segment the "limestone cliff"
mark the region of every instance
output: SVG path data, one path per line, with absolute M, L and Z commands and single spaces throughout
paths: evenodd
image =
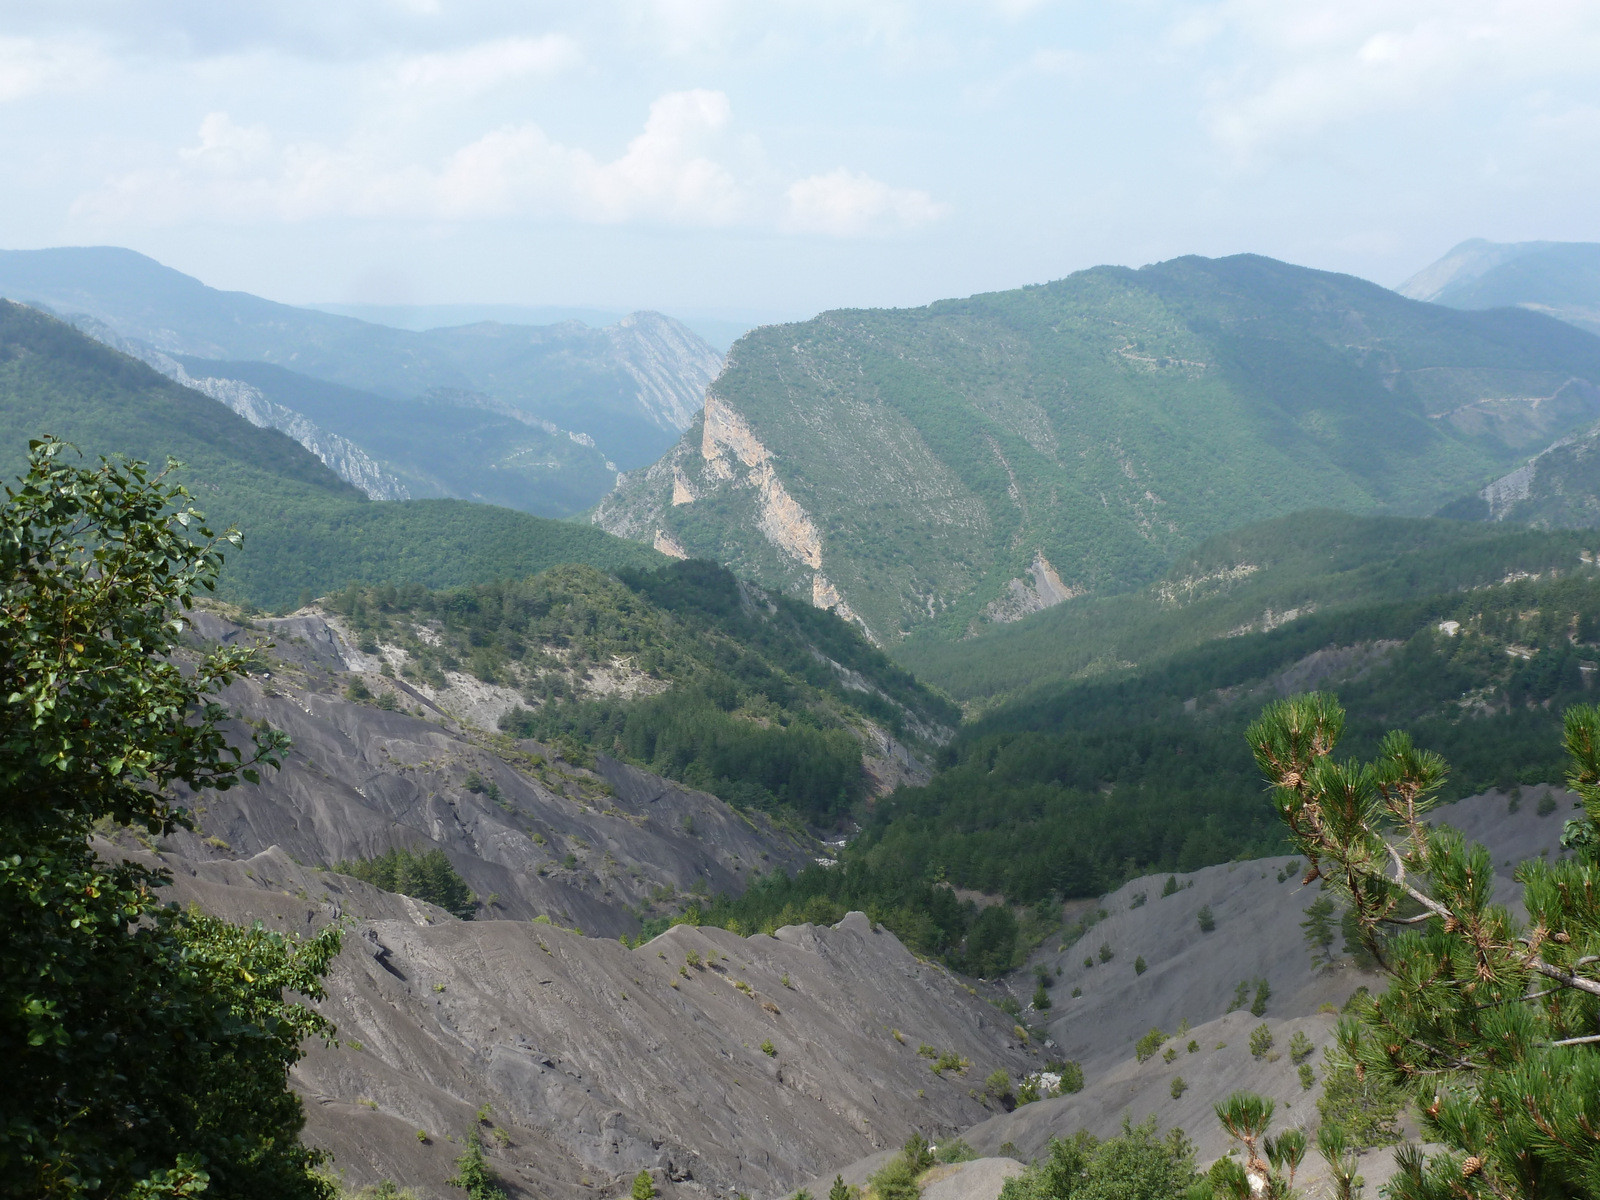
M 855 611 L 824 571 L 824 536 L 803 505 L 794 498 L 780 476 L 776 458 L 762 442 L 746 418 L 712 389 L 695 424 L 669 455 L 643 471 L 619 478 L 619 487 L 597 509 L 593 520 L 610 532 L 650 542 L 660 551 L 679 558 L 697 553 L 676 530 L 683 517 L 673 518 L 673 512 L 700 503 L 730 502 L 749 511 L 752 529 L 763 541 L 762 553 L 774 559 L 779 571 L 806 579 L 812 605 L 832 611 L 860 627 L 869 639 L 880 644 L 879 634 Z

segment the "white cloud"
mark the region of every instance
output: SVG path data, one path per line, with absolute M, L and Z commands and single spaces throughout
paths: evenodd
M 716 227 L 736 223 L 744 213 L 744 192 L 730 170 L 711 156 L 732 115 L 724 94 L 699 90 L 669 94 L 654 101 L 644 129 L 619 158 L 604 163 L 586 151 L 554 143 L 534 124 L 494 131 L 456 152 L 430 182 L 438 215 L 457 218 L 513 215 L 522 212 L 545 212 L 605 223 L 640 221 Z
M 0 37 L 0 102 L 13 101 L 34 94 L 77 90 L 92 82 L 105 68 L 105 61 L 97 49 L 81 41 L 7 37 Z
M 1227 65 L 1213 73 L 1203 122 L 1216 140 L 1240 158 L 1284 145 L 1342 123 L 1448 105 L 1458 94 L 1482 94 L 1487 88 L 1540 86 L 1565 74 L 1589 75 L 1600 58 L 1600 7 L 1577 0 L 1329 0 L 1286 5 L 1279 0 L 1231 0 L 1185 16 L 1172 28 L 1171 44 L 1218 55 Z
M 863 174 L 840 170 L 799 180 L 784 190 L 762 166 L 752 140 L 733 137 L 731 104 L 721 91 L 692 90 L 665 94 L 653 102 L 643 128 L 617 157 L 608 160 L 554 139 L 534 123 L 510 124 L 482 135 L 432 164 L 387 161 L 370 146 L 352 143 L 337 148 L 313 142 L 281 143 L 263 126 L 237 123 L 224 112 L 212 112 L 201 121 L 195 142 L 179 150 L 166 168 L 131 172 L 78 199 L 73 215 L 94 227 L 169 226 L 193 220 L 241 223 L 347 218 L 456 221 L 510 218 L 557 218 L 604 224 L 633 222 L 707 228 L 772 224 L 791 232 L 848 237 L 913 228 L 937 219 L 945 209 L 923 191 L 895 188 Z
M 224 112 L 213 112 L 203 118 L 199 127 L 197 144 L 178 150 L 179 159 L 209 173 L 230 174 L 262 165 L 270 159 L 273 149 L 273 140 L 265 125 L 245 126 L 234 123 Z
M 410 56 L 399 61 L 393 68 L 394 79 L 403 87 L 440 90 L 462 95 L 474 95 L 508 82 L 529 76 L 547 76 L 556 74 L 581 62 L 583 56 L 576 42 L 564 34 L 548 34 L 538 37 L 509 37 L 482 42 L 462 49 Z
M 922 190 L 896 188 L 868 176 L 841 169 L 825 174 L 815 175 L 793 182 L 786 191 L 788 209 L 783 223 L 785 228 L 795 232 L 847 237 L 909 229 L 928 224 L 943 216 L 948 209 Z

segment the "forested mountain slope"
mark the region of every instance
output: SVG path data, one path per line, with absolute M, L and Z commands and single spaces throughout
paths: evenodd
M 927 634 L 909 639 L 894 651 L 897 660 L 976 710 L 1044 686 L 1147 666 L 1174 653 L 1220 639 L 1268 631 L 1313 614 L 1408 601 L 1502 582 L 1509 577 L 1587 570 L 1586 561 L 1600 550 L 1600 536 L 1580 531 L 1551 533 L 1458 520 L 1358 516 L 1315 509 L 1251 525 L 1207 539 L 1145 588 L 1111 597 L 1080 597 L 1011 624 L 986 627 L 973 637 L 952 643 Z
M 1600 674 L 1600 570 L 1574 553 L 1563 568 L 1534 575 L 1515 571 L 1495 582 L 1434 592 L 1422 573 L 1388 598 L 1311 613 L 1265 632 L 1222 637 L 1082 680 L 1044 685 L 965 724 L 938 760 L 942 768 L 926 786 L 907 786 L 877 803 L 839 866 L 764 881 L 714 914 L 745 928 L 799 913 L 830 914 L 830 904 L 864 908 L 884 920 L 917 948 L 986 975 L 1010 966 L 1026 932 L 1014 919 L 964 911 L 944 885 L 1004 895 L 1015 904 L 1049 907 L 1056 898 L 1096 896 L 1141 873 L 1181 870 L 1284 850 L 1283 833 L 1243 734 L 1265 703 L 1314 688 L 1334 692 L 1349 712 L 1341 753 L 1370 759 L 1385 731 L 1402 728 L 1450 763 L 1445 799 L 1564 779 L 1560 714 L 1570 704 L 1593 699 Z
M 132 251 L 107 247 L 0 252 L 0 296 L 43 304 L 63 315 L 83 313 L 104 322 L 117 333 L 172 355 L 272 363 L 310 377 L 398 400 L 411 400 L 438 389 L 469 392 L 592 441 L 623 469 L 644 466 L 660 455 L 698 411 L 705 386 L 721 366 L 721 357 L 686 327 L 657 313 L 637 313 L 602 329 L 591 329 L 575 321 L 540 327 L 486 323 L 413 332 L 212 288 Z
M 1600 334 L 1600 244 L 1543 242 L 1497 243 L 1474 239 L 1456 246 L 1439 260 L 1400 285 L 1397 291 L 1412 298 L 1470 310 L 1516 306 L 1542 312 Z
M 1600 413 L 1600 339 L 1529 311 L 1462 312 L 1418 303 L 1363 281 L 1244 255 L 1220 260 L 1185 258 L 1137 270 L 1099 267 L 1050 284 L 899 311 L 836 311 L 799 325 L 764 327 L 740 340 L 710 391 L 705 414 L 661 464 L 630 475 L 596 513 L 602 527 L 678 552 L 718 558 L 742 572 L 853 616 L 883 642 L 928 624 L 949 640 L 1077 596 L 1142 584 L 1206 536 L 1316 503 L 1356 511 L 1430 512 Z
M 437 587 L 527 574 L 561 562 L 587 562 L 603 568 L 660 563 L 655 552 L 596 530 L 454 499 L 373 503 L 283 433 L 256 427 L 208 396 L 175 384 L 143 363 L 104 346 L 70 327 L 27 306 L 0 301 L 0 478 L 16 476 L 26 459 L 28 440 L 50 432 L 73 442 L 88 456 L 119 453 L 159 464 L 170 454 L 185 463 L 182 476 L 217 529 L 236 524 L 246 536 L 244 549 L 230 553 L 221 586 L 231 597 L 274 608 L 293 604 L 303 593 L 322 594 L 353 580 L 418 582 Z

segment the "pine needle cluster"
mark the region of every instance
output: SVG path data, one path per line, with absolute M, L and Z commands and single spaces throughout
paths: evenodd
M 1529 919 L 1525 925 L 1492 900 L 1494 877 L 1491 851 L 1425 819 L 1447 774 L 1444 760 L 1392 732 L 1370 764 L 1334 759 L 1345 713 L 1332 697 L 1313 693 L 1269 706 L 1247 736 L 1293 841 L 1309 862 L 1306 883 L 1320 878 L 1349 904 L 1363 947 L 1390 977 L 1388 991 L 1364 1000 L 1339 1025 L 1335 1053 L 1357 1076 L 1404 1089 L 1418 1104 L 1426 1140 L 1447 1148 L 1431 1155 L 1415 1147 L 1402 1148 L 1390 1195 L 1397 1199 L 1600 1196 L 1600 889 L 1600 708 L 1582 704 L 1566 711 L 1564 742 L 1571 764 L 1568 783 L 1581 798 L 1582 815 L 1566 824 L 1563 842 L 1571 858 L 1525 861 L 1517 870 Z

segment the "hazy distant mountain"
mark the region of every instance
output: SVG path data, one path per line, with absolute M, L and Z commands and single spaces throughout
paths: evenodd
M 615 468 L 593 444 L 514 408 L 474 393 L 440 389 L 414 400 L 396 400 L 304 376 L 269 363 L 217 361 L 186 356 L 179 361 L 196 386 L 249 416 L 234 400 L 240 394 L 255 396 L 360 446 L 401 488 L 399 495 L 379 495 L 364 487 L 374 499 L 451 497 L 501 505 L 551 517 L 570 517 L 592 507 L 595 496 L 614 484 Z M 325 459 L 319 447 L 285 424 L 275 424 Z
M 883 641 L 921 628 L 945 640 L 1085 594 L 1143 584 L 1208 535 L 1312 506 L 1424 514 L 1600 415 L 1600 338 L 1530 311 L 1468 313 L 1414 302 L 1369 282 L 1247 255 L 1217 260 L 1183 258 L 1137 270 L 1101 267 L 1049 284 L 904 310 L 828 312 L 806 323 L 758 329 L 736 343 L 698 421 L 659 465 L 630 474 L 596 514 L 603 527 L 672 552 L 711 557 L 855 617 Z
M 122 453 L 159 464 L 170 454 L 186 464 L 181 477 L 218 529 L 234 523 L 246 534 L 244 549 L 228 554 L 222 583 L 232 597 L 268 606 L 292 605 L 304 589 L 321 595 L 353 580 L 415 582 L 441 586 L 523 576 L 560 562 L 587 562 L 604 569 L 661 562 L 650 550 L 579 525 L 548 520 L 505 508 L 446 499 L 373 502 L 283 432 L 258 426 L 208 395 L 178 384 L 145 365 L 28 306 L 0 301 L 0 479 L 12 479 L 25 464 L 28 439 L 49 433 L 71 440 L 88 456 Z
M 416 305 L 337 303 L 317 303 L 304 306 L 313 310 L 356 318 L 368 322 L 418 332 L 439 328 L 487 322 L 523 325 L 549 325 L 575 320 L 591 328 L 615 324 L 628 314 L 624 311 L 565 306 L 537 306 L 506 304 L 436 304 Z M 676 314 L 675 319 L 694 332 L 720 353 L 725 353 L 737 338 L 757 326 L 771 321 Z
M 1465 309 L 1521 307 L 1543 312 L 1600 334 L 1600 243 L 1567 243 L 1549 242 L 1495 243 L 1476 238 L 1458 245 L 1441 259 L 1410 278 L 1396 290 L 1408 297 Z
M 526 325 L 552 325 L 574 320 L 588 327 L 600 327 L 614 323 L 627 315 L 624 311 L 565 306 L 537 306 L 505 304 L 432 304 L 315 303 L 302 306 L 311 310 L 350 317 L 366 322 L 415 332 L 487 322 Z
M 655 313 L 636 313 L 599 330 L 575 322 L 539 327 L 488 322 L 415 332 L 264 300 L 245 293 L 219 291 L 134 252 L 115 247 L 0 252 L 0 295 L 45 306 L 62 315 L 88 314 L 118 333 L 173 356 L 272 363 L 306 376 L 396 400 L 412 400 L 438 389 L 477 394 L 492 403 L 590 440 L 604 459 L 624 469 L 645 465 L 663 454 L 700 406 L 705 386 L 721 367 L 721 356 L 684 325 Z M 603 493 L 603 484 L 588 497 L 590 504 Z

